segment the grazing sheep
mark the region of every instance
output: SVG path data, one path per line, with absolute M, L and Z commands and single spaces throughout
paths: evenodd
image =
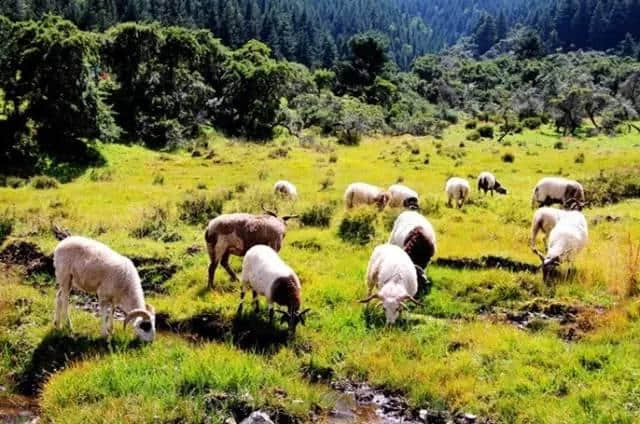
M 536 185 L 532 194 L 532 207 L 549 206 L 555 203 L 565 204 L 572 199 L 575 199 L 577 203 L 577 209 L 581 209 L 584 205 L 585 199 L 584 191 L 582 185 L 576 181 L 560 177 L 544 177 Z
M 278 217 L 275 213 L 265 210 L 265 214 L 259 215 L 244 213 L 224 214 L 210 221 L 205 232 L 205 240 L 210 261 L 208 273 L 208 287 L 212 289 L 215 273 L 218 263 L 222 265 L 233 281 L 237 281 L 237 277 L 228 264 L 229 255 L 244 256 L 251 247 L 260 244 L 268 245 L 276 251 L 280 250 L 286 231 L 286 221 L 297 216 L 288 216 Z
M 420 285 L 426 284 L 425 273 L 425 269 L 436 251 L 436 237 L 434 229 L 428 220 L 416 211 L 405 211 L 398 216 L 394 224 L 388 243 L 401 247 L 409 256 L 415 266 L 417 278 Z
M 482 172 L 478 177 L 477 183 L 478 187 L 478 191 L 483 191 L 485 195 L 489 191 L 493 197 L 494 190 L 500 194 L 507 194 L 507 190 L 500 184 L 492 173 L 488 172 Z
M 275 183 L 274 188 L 274 192 L 284 197 L 289 199 L 296 200 L 298 196 L 297 189 L 291 182 L 284 180 L 280 180 Z
M 155 334 L 155 312 L 153 307 L 145 303 L 144 296 L 139 275 L 131 260 L 119 254 L 100 242 L 79 236 L 71 236 L 60 242 L 54 252 L 54 263 L 56 279 L 59 289 L 56 296 L 56 306 L 54 324 L 59 329 L 64 322 L 71 327 L 68 311 L 69 296 L 72 286 L 98 296 L 102 321 L 102 335 L 109 338 L 113 329 L 113 317 L 116 305 L 126 314 L 125 325 L 132 321 L 137 336 L 144 341 L 153 341 Z
M 408 254 L 400 247 L 390 244 L 378 245 L 374 250 L 368 265 L 367 274 L 368 297 L 359 302 L 367 303 L 375 299 L 380 300 L 385 311 L 387 324 L 393 324 L 398 318 L 402 308 L 406 308 L 405 301 L 410 301 L 416 304 L 421 304 L 413 297 L 417 292 L 418 285 L 415 268 Z M 376 292 L 372 291 L 377 288 Z
M 301 286 L 298 276 L 289 266 L 285 264 L 274 249 L 265 245 L 256 245 L 248 250 L 243 260 L 241 303 L 244 299 L 245 290 L 251 287 L 256 311 L 258 307 L 258 295 L 264 295 L 268 300 L 270 321 L 273 321 L 273 302 L 286 307 L 288 312 L 278 311 L 283 314 L 283 319 L 288 320 L 290 333 L 294 333 L 298 323 L 305 323 L 304 317 L 309 309 L 299 312 L 301 303 L 300 294 Z
M 445 191 L 448 197 L 448 206 L 452 208 L 452 200 L 456 200 L 456 206 L 461 209 L 469 196 L 470 190 L 470 186 L 467 180 L 457 177 L 451 177 L 447 182 L 445 187 Z
M 348 209 L 361 205 L 365 205 L 376 204 L 381 211 L 389 203 L 390 197 L 389 193 L 378 187 L 365 183 L 358 182 L 350 184 L 345 191 L 344 198 L 345 207 Z
M 586 245 L 588 241 L 588 224 L 583 214 L 578 211 L 564 211 L 550 233 L 547 242 L 547 253 L 544 255 L 532 246 L 532 250 L 538 255 L 542 262 L 543 274 L 543 280 L 547 281 L 553 270 L 563 261 L 572 261 L 575 257 Z
M 389 187 L 388 192 L 390 196 L 389 207 L 404 207 L 410 209 L 418 209 L 419 205 L 419 197 L 417 193 L 413 190 L 408 187 L 401 184 L 394 184 Z

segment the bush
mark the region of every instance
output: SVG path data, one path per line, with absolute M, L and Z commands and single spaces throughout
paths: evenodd
M 477 131 L 473 131 L 466 136 L 466 139 L 470 141 L 476 141 L 480 140 L 481 137 L 479 132 Z
M 283 158 L 287 158 L 290 151 L 286 148 L 280 147 L 279 148 L 273 149 L 267 156 L 271 159 Z
M 477 122 L 474 120 L 473 120 L 465 123 L 465 128 L 468 129 L 476 129 L 477 125 Z
M 321 185 L 320 191 L 324 191 L 329 189 L 334 186 L 334 181 L 332 178 L 328 177 L 327 177 L 320 181 L 320 185 Z
M 206 194 L 202 194 L 188 193 L 185 199 L 177 204 L 179 215 L 179 219 L 191 225 L 204 225 L 210 220 L 220 215 L 222 212 L 224 201 L 220 196 L 210 196 Z
M 16 189 L 17 188 L 24 186 L 26 182 L 26 180 L 18 177 L 7 177 L 3 179 L 1 186 L 4 186 Z
M 365 244 L 372 240 L 375 236 L 375 223 L 377 216 L 376 212 L 374 210 L 366 208 L 360 208 L 355 211 L 347 213 L 342 220 L 339 227 L 338 234 L 342 241 L 359 244 Z
M 332 153 L 329 158 L 329 163 L 336 163 L 338 161 L 338 157 L 337 154 L 333 153 Z
M 49 189 L 53 189 L 58 187 L 58 181 L 54 178 L 47 176 L 35 176 L 30 181 L 33 188 L 40 190 Z
M 503 162 L 508 163 L 513 163 L 515 160 L 515 156 L 514 154 L 510 152 L 507 152 L 503 154 L 501 158 Z
M 558 142 L 554 143 L 553 148 L 557 150 L 560 150 L 564 149 L 565 146 L 564 145 L 561 141 L 556 141 Z
M 576 164 L 580 164 L 584 163 L 585 159 L 585 157 L 584 153 L 580 152 L 581 153 L 578 153 L 574 159 L 574 161 Z
M 2 214 L 0 214 L 0 246 L 12 232 L 14 227 L 15 221 L 15 216 L 9 213 L 8 209 Z
M 300 221 L 304 226 L 323 227 L 325 228 L 330 226 L 330 222 L 333 214 L 335 210 L 335 203 L 328 203 L 330 204 L 314 205 L 307 209 L 301 214 Z
M 104 171 L 99 171 L 93 168 L 89 174 L 89 179 L 94 182 L 103 181 L 111 181 L 113 178 L 113 171 L 109 169 L 103 170 Z
M 523 120 L 522 123 L 523 126 L 531 130 L 534 130 L 539 128 L 542 124 L 542 120 L 538 117 L 530 117 Z
M 355 146 L 359 145 L 361 140 L 361 136 L 358 132 L 348 131 L 339 131 L 337 139 L 338 144 L 350 146 Z
M 458 115 L 453 111 L 448 110 L 444 112 L 443 111 L 441 118 L 445 121 L 450 123 L 451 124 L 457 124 L 459 120 Z
M 239 183 L 237 183 L 234 187 L 234 191 L 237 193 L 244 193 L 248 187 L 248 184 L 243 182 Z
M 635 171 L 622 171 L 609 174 L 601 173 L 599 176 L 583 181 L 583 185 L 589 204 L 593 206 L 602 206 L 619 202 L 627 198 L 631 198 L 640 197 L 640 178 Z
M 131 230 L 130 235 L 135 238 L 149 238 L 157 241 L 166 242 L 174 242 L 182 240 L 182 236 L 178 233 L 169 229 L 166 222 L 169 220 L 169 213 L 167 209 L 159 207 L 155 207 L 150 211 L 143 212 L 143 217 L 140 225 Z
M 154 185 L 164 185 L 165 180 L 163 175 L 156 175 L 153 180 L 152 183 Z
M 482 126 L 477 129 L 479 135 L 483 138 L 493 138 L 494 136 L 494 130 L 493 126 L 488 125 L 484 125 Z

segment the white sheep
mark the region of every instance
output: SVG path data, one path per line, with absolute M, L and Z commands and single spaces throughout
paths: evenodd
M 413 209 L 417 209 L 419 206 L 419 198 L 418 193 L 406 186 L 401 184 L 394 184 L 389 187 L 388 192 L 390 196 L 389 207 L 403 207 Z
M 388 243 L 401 247 L 409 256 L 416 267 L 417 277 L 420 284 L 426 283 L 424 273 L 427 266 L 436 251 L 436 236 L 432 225 L 424 216 L 417 212 L 413 211 L 405 211 L 396 218 Z
M 455 200 L 457 208 L 462 208 L 469 196 L 470 190 L 470 186 L 468 181 L 462 178 L 456 177 L 452 177 L 446 182 L 445 191 L 448 197 L 448 206 L 452 208 L 452 200 Z
M 478 177 L 477 182 L 478 191 L 483 191 L 485 195 L 489 191 L 493 197 L 494 190 L 500 194 L 507 194 L 507 190 L 498 182 L 495 176 L 491 173 L 486 171 L 481 173 Z
M 251 288 L 253 295 L 253 299 L 256 310 L 258 309 L 258 295 L 265 296 L 268 302 L 269 316 L 272 322 L 274 312 L 273 303 L 287 307 L 287 312 L 280 311 L 289 323 L 289 330 L 293 333 L 298 322 L 304 324 L 304 317 L 309 309 L 300 312 L 301 300 L 300 294 L 301 284 L 297 275 L 279 256 L 277 252 L 267 245 L 256 245 L 248 250 L 243 260 L 242 278 L 241 306 L 244 299 L 246 289 Z
M 284 180 L 280 180 L 275 183 L 274 188 L 274 192 L 279 195 L 283 197 L 288 198 L 292 200 L 296 200 L 298 196 L 297 189 L 295 185 L 288 181 Z
M 537 209 L 533 216 L 531 228 L 531 234 L 530 245 L 533 250 L 535 248 L 537 235 L 541 230 L 545 236 L 545 243 L 550 233 L 560 218 L 566 211 L 551 207 L 542 207 Z
M 387 205 L 390 199 L 390 194 L 382 189 L 382 188 L 365 183 L 357 182 L 349 185 L 346 190 L 344 196 L 345 207 L 348 209 L 361 205 L 367 205 L 376 204 L 381 211 Z
M 210 221 L 205 232 L 205 241 L 210 261 L 208 272 L 208 288 L 213 289 L 214 275 L 219 262 L 234 282 L 238 278 L 229 265 L 229 255 L 244 256 L 251 247 L 260 244 L 268 245 L 278 252 L 281 248 L 286 232 L 286 223 L 289 219 L 297 217 L 294 215 L 278 217 L 274 212 L 265 210 L 265 214 L 257 215 L 244 213 L 224 214 Z
M 576 203 L 575 208 L 580 209 L 584 206 L 585 198 L 584 190 L 581 184 L 576 181 L 561 177 L 544 177 L 536 185 L 532 194 L 532 207 L 535 208 L 541 206 L 548 206 L 555 203 L 559 203 L 564 205 L 572 199 L 575 199 Z
M 387 324 L 393 324 L 398 318 L 402 308 L 406 308 L 406 301 L 420 304 L 414 297 L 417 292 L 418 285 L 415 267 L 407 253 L 400 247 L 390 244 L 384 244 L 376 247 L 373 252 L 368 265 L 367 276 L 368 297 L 359 302 L 367 303 L 375 299 L 380 300 L 385 311 Z
M 551 231 L 547 243 L 547 252 L 545 256 L 535 248 L 531 248 L 539 257 L 542 262 L 543 274 L 543 280 L 547 280 L 554 268 L 564 261 L 572 261 L 579 252 L 585 247 L 588 242 L 588 224 L 583 214 L 578 211 L 565 211 Z
M 59 287 L 56 297 L 56 306 L 54 323 L 57 328 L 61 328 L 64 321 L 70 328 L 71 324 L 68 312 L 69 295 L 73 287 L 98 296 L 102 321 L 102 335 L 109 338 L 112 333 L 114 309 L 118 307 L 126 314 L 125 325 L 132 321 L 137 336 L 144 341 L 153 341 L 155 334 L 155 312 L 153 307 L 145 302 L 139 275 L 131 260 L 119 254 L 100 242 L 79 236 L 71 236 L 60 242 L 54 252 L 54 263 L 56 280 Z

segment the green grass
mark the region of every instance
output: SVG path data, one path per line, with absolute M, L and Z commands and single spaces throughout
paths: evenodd
M 349 183 L 362 180 L 386 187 L 400 179 L 423 195 L 426 213 L 438 233 L 438 257 L 480 257 L 490 253 L 536 264 L 528 246 L 531 189 L 545 175 L 568 175 L 579 180 L 593 178 L 602 172 L 635 168 L 640 156 L 634 135 L 583 139 L 558 137 L 548 128 L 507 137 L 502 145 L 493 140 L 466 141 L 467 130 L 461 125 L 449 129 L 441 139 L 406 137 L 366 139 L 357 147 L 336 146 L 332 149 L 300 148 L 297 142 L 281 138 L 268 145 L 243 144 L 212 135 L 208 143 L 216 152 L 215 159 L 193 158 L 188 152 L 158 153 L 134 146 L 98 145 L 108 164 L 54 190 L 0 188 L 0 202 L 16 216 L 8 241 L 18 237 L 33 241 L 50 253 L 57 243 L 49 230 L 52 222 L 78 233 L 97 238 L 127 255 L 167 257 L 181 268 L 166 285 L 167 294 L 147 296 L 149 302 L 175 320 L 186 319 L 204 311 L 215 311 L 225 329 L 213 341 L 194 343 L 170 333 L 161 333 L 151 346 L 139 346 L 120 324 L 110 347 L 99 338 L 99 319 L 72 307 L 73 334 L 52 333 L 54 286 L 41 278 L 42 287 L 15 271 L 0 277 L 0 384 L 17 391 L 16 381 L 34 366 L 42 348 L 67 341 L 78 350 L 66 369 L 52 374 L 41 394 L 42 415 L 54 422 L 148 422 L 157 417 L 197 422 L 214 410 L 223 417 L 240 408 L 264 408 L 309 421 L 312 410 L 328 410 L 334 398 L 324 383 L 312 383 L 305 376 L 309 368 L 331 367 L 336 377 L 357 378 L 406 393 L 411 403 L 466 410 L 504 422 L 632 422 L 640 420 L 637 383 L 640 372 L 640 325 L 637 299 L 627 295 L 638 270 L 629 253 L 640 238 L 638 201 L 634 199 L 585 211 L 589 219 L 602 215 L 620 216 L 620 220 L 590 226 L 590 245 L 576 260 L 577 275 L 548 288 L 538 275 L 497 270 L 456 270 L 431 266 L 427 272 L 434 285 L 421 307 L 414 308 L 408 321 L 392 329 L 384 328 L 381 315 L 367 311 L 355 301 L 365 294 L 364 275 L 373 246 L 385 241 L 396 212 L 385 212 L 376 219 L 374 240 L 364 245 L 342 241 L 337 233 L 345 213 L 339 205 L 326 227 L 303 226 L 291 220 L 281 255 L 298 273 L 303 283 L 303 302 L 314 311 L 290 345 L 252 345 L 251 318 L 244 319 L 247 335 L 239 336 L 233 325 L 239 298 L 239 287 L 219 268 L 213 293 L 206 290 L 207 253 L 186 254 L 188 246 L 203 245 L 204 225 L 197 219 L 180 220 L 179 204 L 198 195 L 220 201 L 223 212 L 259 210 L 262 203 L 284 214 L 305 212 L 315 205 L 341 204 L 342 191 Z M 486 315 L 497 309 L 513 309 L 538 298 L 602 309 L 583 338 L 569 343 L 558 336 L 558 324 L 549 324 L 536 331 L 524 331 Z M 472 203 L 462 211 L 446 208 L 443 190 L 446 179 L 454 175 L 468 178 L 475 186 L 475 176 L 485 169 L 495 173 L 510 195 L 485 197 L 472 190 Z M 181 239 L 170 243 L 131 236 L 155 207 L 165 210 L 163 232 L 180 234 Z M 277 179 L 288 179 L 298 186 L 299 201 L 278 201 L 270 192 Z M 289 147 L 288 157 L 273 156 L 272 150 Z M 515 155 L 512 164 L 501 161 L 506 151 Z M 321 190 L 321 182 L 329 177 L 335 184 Z M 242 261 L 232 257 L 232 266 L 238 270 Z M 577 154 L 584 153 L 584 162 L 575 162 Z M 566 148 L 560 150 L 553 147 L 560 140 Z M 261 316 L 255 328 L 265 325 Z

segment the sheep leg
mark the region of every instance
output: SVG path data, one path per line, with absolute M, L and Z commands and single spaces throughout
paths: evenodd
M 273 324 L 274 316 L 274 310 L 273 305 L 270 301 L 268 305 L 269 317 L 269 323 L 272 324 Z
M 54 321 L 55 328 L 61 329 L 64 321 L 64 324 L 71 329 L 71 322 L 68 313 L 69 298 L 71 287 L 71 280 L 72 278 L 70 274 L 63 276 L 58 274 L 57 277 L 59 288 L 56 295 L 56 307 Z
M 214 259 L 212 259 L 208 270 L 208 287 L 209 289 L 213 289 L 213 285 L 214 277 L 218 262 Z
M 452 207 L 452 196 L 449 195 L 448 198 L 447 206 L 450 208 Z
M 259 304 L 258 295 L 256 291 L 254 290 L 252 290 L 252 301 L 254 305 L 254 311 L 257 313 L 259 309 Z
M 238 281 L 237 275 L 234 272 L 229 265 L 228 261 L 229 259 L 229 253 L 227 250 L 222 256 L 221 260 L 220 262 L 222 266 L 227 272 L 231 278 L 234 282 Z
M 112 338 L 111 337 L 111 332 L 112 328 L 109 328 L 110 318 L 111 311 L 109 310 L 110 306 L 110 302 L 105 300 L 100 300 L 100 310 L 102 325 L 102 336 L 108 339 Z

